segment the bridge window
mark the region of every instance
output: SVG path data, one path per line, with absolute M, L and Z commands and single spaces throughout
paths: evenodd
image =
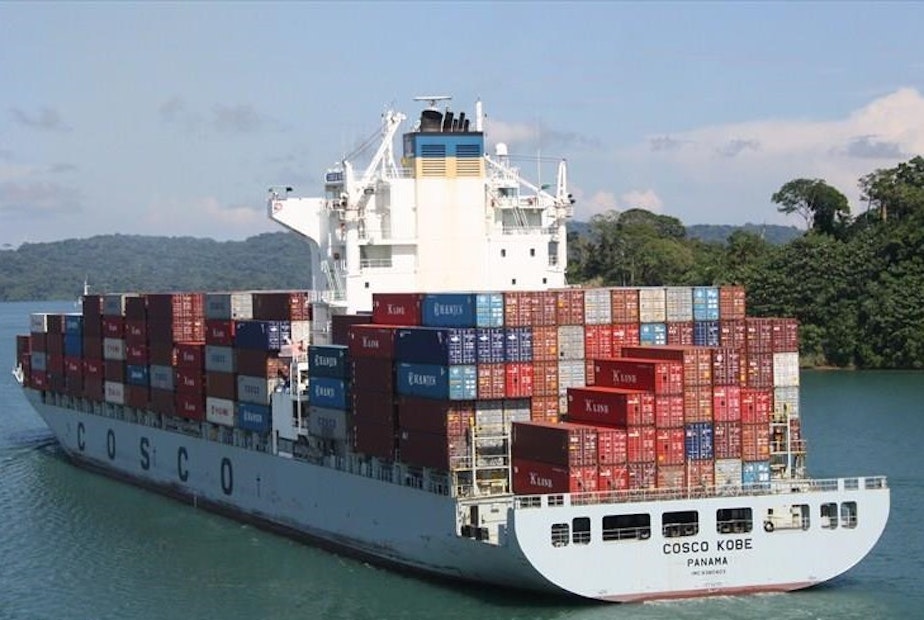
M 841 505 L 841 526 L 847 528 L 856 528 L 857 524 L 857 503 L 852 501 L 850 502 L 843 502 Z
M 559 523 L 551 525 L 551 544 L 556 547 L 565 546 L 568 544 L 570 535 L 570 529 L 568 523 Z
M 838 522 L 838 505 L 834 502 L 820 504 L 820 509 L 821 523 L 821 527 L 827 529 L 836 529 Z
M 590 519 L 587 517 L 579 517 L 572 520 L 572 540 L 574 544 L 580 544 L 584 545 L 589 544 L 591 536 L 590 531 Z
M 670 512 L 662 514 L 662 534 L 666 537 L 672 537 L 693 536 L 698 534 L 698 512 L 694 511 L 682 511 L 678 512 Z
M 604 516 L 602 520 L 602 539 L 606 541 L 629 540 L 646 540 L 651 536 L 650 514 L 639 514 L 635 514 Z
M 753 525 L 752 508 L 733 508 L 731 509 L 720 509 L 716 511 L 717 532 L 721 534 L 744 533 L 752 532 Z

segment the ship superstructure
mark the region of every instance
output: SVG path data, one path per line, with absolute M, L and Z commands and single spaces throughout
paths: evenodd
M 555 189 L 524 179 L 503 143 L 486 155 L 483 106 L 476 104 L 473 119 L 449 110 L 446 96 L 428 96 L 418 122 L 400 138 L 401 157 L 393 151 L 404 115 L 386 111 L 370 162 L 357 169 L 348 157 L 326 172 L 323 198 L 291 198 L 289 188 L 270 190 L 268 215 L 311 242 L 314 290 L 85 295 L 80 313 L 32 315 L 29 335 L 17 339 L 18 375 L 27 396 L 75 463 L 293 536 L 382 563 L 451 578 L 614 601 L 792 590 L 827 581 L 860 561 L 879 539 L 889 515 L 889 488 L 881 475 L 815 481 L 807 476 L 799 406 L 798 327 L 793 320 L 747 318 L 741 287 L 567 288 L 565 222 L 573 214 L 564 161 L 558 164 Z

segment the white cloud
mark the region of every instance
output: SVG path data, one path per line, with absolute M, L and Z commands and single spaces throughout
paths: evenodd
M 263 204 L 255 205 L 225 205 L 217 197 L 209 196 L 186 200 L 172 199 L 151 203 L 142 216 L 144 234 L 155 235 L 175 235 L 179 231 L 186 235 L 219 239 L 242 238 L 270 230 L 278 230 L 278 226 L 267 218 Z
M 661 213 L 663 209 L 663 202 L 653 189 L 647 189 L 645 190 L 632 190 L 621 195 L 620 200 L 623 210 L 638 208 L 647 210 L 656 213 Z

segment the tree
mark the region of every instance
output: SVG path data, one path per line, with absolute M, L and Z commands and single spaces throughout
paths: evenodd
M 770 199 L 779 206 L 778 211 L 788 214 L 796 213 L 802 216 L 808 230 L 837 237 L 843 233 L 850 218 L 850 210 L 847 198 L 839 191 L 827 184 L 824 180 L 799 178 L 785 183 Z
M 924 215 L 924 158 L 918 156 L 891 169 L 880 169 L 861 178 L 859 182 L 863 200 L 867 201 L 871 209 L 877 213 L 881 221 L 900 220 Z

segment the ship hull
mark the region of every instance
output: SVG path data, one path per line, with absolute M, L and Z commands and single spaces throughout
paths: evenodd
M 40 391 L 26 390 L 30 400 L 71 458 L 81 466 L 319 546 L 384 565 L 440 577 L 615 602 L 795 590 L 824 582 L 848 570 L 866 555 L 882 533 L 889 513 L 889 489 L 868 479 L 845 479 L 823 490 L 714 497 L 608 502 L 576 495 L 505 498 L 480 505 L 482 516 L 497 527 L 488 542 L 459 534 L 459 511 L 469 509 L 451 496 L 283 456 L 43 402 Z M 600 525 L 610 516 L 629 514 L 650 514 L 651 534 L 644 540 L 601 540 Z M 769 508 L 804 504 L 813 519 L 807 530 L 765 532 L 759 519 Z M 664 537 L 657 524 L 664 513 L 694 511 L 701 517 L 698 534 L 680 539 Z M 718 534 L 715 522 L 716 510 L 747 507 L 755 517 L 750 531 L 736 534 Z M 853 527 L 822 528 L 817 516 L 822 504 L 842 505 L 846 502 L 857 505 L 857 518 Z M 591 524 L 587 543 L 570 537 L 552 544 L 549 532 L 565 523 L 570 527 L 584 519 Z

